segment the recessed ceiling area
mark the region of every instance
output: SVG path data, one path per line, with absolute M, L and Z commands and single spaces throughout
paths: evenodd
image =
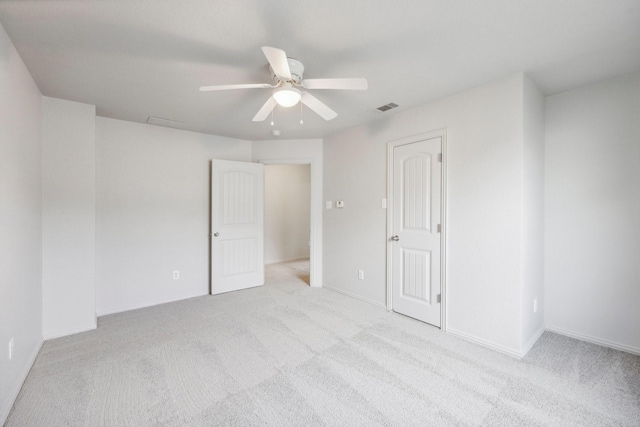
M 144 123 L 151 116 L 184 123 L 182 129 L 249 140 L 273 139 L 271 121 L 255 122 L 251 120 L 270 94 L 269 88 L 200 93 L 200 86 L 248 83 L 273 83 L 261 46 L 278 47 L 305 64 L 305 78 L 342 78 L 363 77 L 368 80 L 368 91 L 317 90 L 312 93 L 339 115 L 329 122 L 303 108 L 304 124 L 300 123 L 300 106 L 274 109 L 274 121 L 283 139 L 318 138 L 438 99 L 519 72 L 525 72 L 546 95 L 640 71 L 640 3 L 636 0 L 597 1 L 575 0 L 514 1 L 510 0 L 407 0 L 396 2 L 373 0 L 306 2 L 291 0 L 259 0 L 160 2 L 149 0 L 114 2 L 12 0 L 0 2 L 0 19 L 43 95 L 96 105 L 99 116 Z M 401 106 L 381 115 L 377 108 L 393 102 Z

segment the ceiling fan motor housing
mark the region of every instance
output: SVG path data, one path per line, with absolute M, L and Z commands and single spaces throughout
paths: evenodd
M 292 77 L 291 81 L 295 84 L 299 84 L 303 81 L 304 66 L 301 62 L 293 58 L 287 58 L 290 71 Z M 277 83 L 282 81 L 274 72 L 271 66 L 269 66 L 270 71 L 272 75 L 272 79 Z

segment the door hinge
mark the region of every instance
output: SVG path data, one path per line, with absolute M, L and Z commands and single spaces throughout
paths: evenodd
M 437 303 L 441 303 L 441 294 L 438 294 L 437 297 Z
M 441 224 L 438 224 L 437 227 L 437 232 L 440 233 L 441 231 Z
M 438 156 L 438 162 L 442 162 L 442 153 L 439 153 Z

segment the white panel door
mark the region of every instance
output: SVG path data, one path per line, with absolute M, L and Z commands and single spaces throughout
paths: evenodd
M 442 151 L 441 136 L 396 147 L 393 150 L 392 195 L 392 306 L 394 311 L 439 327 L 441 323 L 441 308 L 439 297 L 441 285 L 440 281 L 441 235 L 439 229 L 441 222 L 442 164 L 439 159 Z
M 264 285 L 264 168 L 263 164 L 217 160 L 212 160 L 211 205 L 212 244 L 211 255 L 211 294 L 216 294 Z

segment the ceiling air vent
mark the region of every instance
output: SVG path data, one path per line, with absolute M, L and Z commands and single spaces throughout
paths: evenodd
M 380 112 L 385 112 L 391 109 L 398 107 L 398 105 L 394 103 L 390 103 L 388 104 L 387 104 L 377 108 L 377 110 L 382 111 Z
M 150 124 L 160 126 L 175 128 L 182 128 L 184 124 L 183 122 L 151 116 L 149 116 L 146 123 Z

